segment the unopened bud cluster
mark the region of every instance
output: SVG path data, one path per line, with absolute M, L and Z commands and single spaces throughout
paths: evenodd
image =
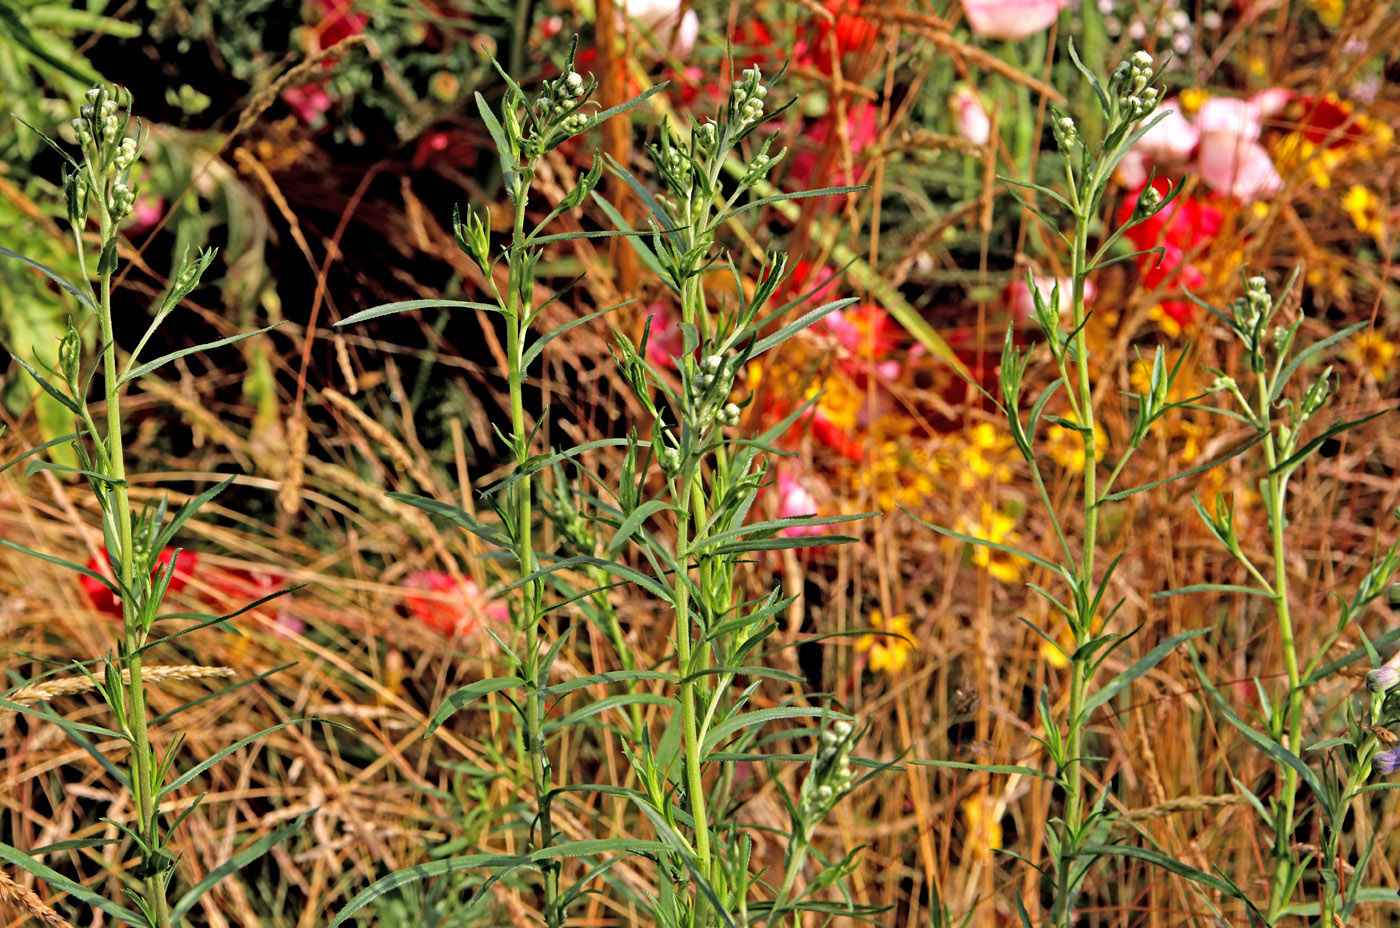
M 809 827 L 824 818 L 841 796 L 849 789 L 855 778 L 855 773 L 850 763 L 853 729 L 849 722 L 838 720 L 822 731 L 810 775 L 804 784 L 799 802 L 799 815 L 803 823 Z
M 1076 125 L 1072 117 L 1056 108 L 1051 119 L 1051 129 L 1061 152 L 1067 156 L 1072 153 L 1080 138 Z
M 1150 85 L 1154 75 L 1154 63 L 1152 55 L 1140 49 L 1115 69 L 1110 78 L 1110 92 L 1119 104 L 1122 117 L 1129 122 L 1140 120 L 1154 110 L 1161 98 L 1159 91 Z
M 723 354 L 713 353 L 703 358 L 695 367 L 690 379 L 689 397 L 690 414 L 695 425 L 702 430 L 714 422 L 723 427 L 738 426 L 742 409 L 735 403 L 725 401 L 731 391 L 736 372 L 735 358 L 726 358 Z
M 1267 281 L 1260 275 L 1248 279 L 1244 296 L 1237 298 L 1232 305 L 1232 310 L 1235 321 L 1246 333 L 1253 333 L 1262 317 L 1270 310 L 1272 300 L 1268 292 Z
M 759 68 L 755 67 L 743 71 L 739 80 L 734 81 L 731 89 L 730 108 L 742 128 L 760 120 L 764 110 L 764 102 L 768 89 L 762 82 L 762 76 Z
M 586 80 L 578 73 L 570 69 L 562 77 L 546 83 L 544 92 L 535 100 L 534 109 L 541 127 L 532 137 L 533 147 L 542 152 L 548 150 L 559 141 L 560 134 L 565 138 L 576 135 L 587 129 L 591 122 L 590 116 L 581 110 L 591 94 L 594 84 Z M 506 117 L 508 126 L 513 117 L 513 113 L 507 112 Z
M 140 139 L 125 136 L 129 115 L 124 110 L 119 91 L 101 85 L 87 91 L 78 116 L 71 122 L 90 172 L 88 176 L 70 181 L 74 186 L 69 195 L 71 220 L 85 212 L 85 191 L 97 193 L 114 223 L 131 214 L 137 194 L 130 184 L 131 173 L 140 155 L 142 146 Z
M 1139 196 L 1133 215 L 1133 220 L 1140 221 L 1150 217 L 1156 213 L 1163 200 L 1162 194 L 1152 186 L 1146 186 Z

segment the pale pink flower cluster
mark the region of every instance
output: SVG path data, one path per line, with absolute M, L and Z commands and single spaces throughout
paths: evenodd
M 1283 110 L 1291 96 L 1286 90 L 1267 90 L 1247 99 L 1209 98 L 1202 105 L 1193 119 L 1183 114 L 1179 99 L 1165 101 L 1158 111 L 1167 114 L 1147 131 L 1120 165 L 1120 177 L 1130 189 L 1145 184 L 1150 164 L 1163 168 L 1193 167 L 1208 188 L 1247 203 L 1278 194 L 1285 184 L 1260 139 L 1265 119 Z

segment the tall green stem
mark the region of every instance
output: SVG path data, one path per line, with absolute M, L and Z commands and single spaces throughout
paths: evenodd
M 509 395 L 513 444 L 517 467 L 523 468 L 530 455 L 530 430 L 525 416 L 523 398 L 524 363 L 523 359 L 531 309 L 530 296 L 533 283 L 526 271 L 528 265 L 524 227 L 529 180 L 533 175 L 533 161 L 518 182 L 509 266 L 507 302 L 507 343 Z M 551 847 L 555 838 L 551 810 L 552 780 L 543 731 L 545 680 L 541 680 L 540 635 L 542 584 L 538 578 L 523 584 L 520 617 L 526 640 L 524 658 L 526 685 L 531 689 L 526 700 L 526 727 L 525 748 L 529 760 L 534 797 L 539 817 L 539 850 Z M 528 576 L 536 570 L 532 532 L 532 478 L 526 473 L 514 485 L 516 559 L 522 575 Z M 543 866 L 545 877 L 545 920 L 549 928 L 560 928 L 564 915 L 559 906 L 560 863 L 548 860 Z
M 1088 216 L 1080 215 L 1077 219 L 1073 257 L 1073 280 L 1072 299 L 1079 416 L 1084 449 L 1083 490 L 1084 538 L 1078 573 L 1081 589 L 1092 590 L 1098 514 L 1096 458 L 1097 452 L 1092 387 L 1089 373 L 1084 300 L 1087 263 Z M 1070 703 L 1066 722 L 1065 807 L 1061 832 L 1056 896 L 1052 915 L 1055 926 L 1068 926 L 1070 919 L 1071 880 L 1078 833 L 1082 820 L 1082 718 L 1088 680 L 1086 664 L 1078 655 L 1080 648 L 1093 634 L 1094 615 L 1079 616 L 1075 631 L 1075 656 L 1071 662 Z M 1085 197 L 1075 199 L 1086 204 L 1092 201 L 1092 185 Z
M 135 597 L 130 594 L 135 584 L 134 563 L 136 555 L 125 466 L 120 397 L 111 303 L 112 271 L 108 267 L 101 272 L 99 286 L 99 320 L 101 335 L 107 423 L 104 454 L 112 492 L 112 508 L 116 515 L 117 568 L 119 588 L 128 594 L 122 597 L 124 657 L 129 678 L 126 688 L 128 731 L 132 741 L 131 774 L 133 801 L 142 839 L 150 849 L 158 846 L 156 800 L 160 785 L 154 782 L 140 648 L 144 643 Z M 156 872 L 154 866 L 144 879 L 146 902 L 156 920 L 156 928 L 169 928 L 169 911 L 165 893 L 163 872 Z M 99 238 L 105 250 L 116 236 L 115 226 L 104 202 L 99 204 Z M 94 170 L 95 189 L 103 190 Z
M 1261 373 L 1256 377 L 1259 393 L 1258 419 L 1265 434 L 1264 443 L 1267 474 L 1265 480 L 1274 567 L 1273 589 L 1280 639 L 1288 680 L 1289 691 L 1284 704 L 1285 715 L 1281 725 L 1287 729 L 1287 749 L 1300 754 L 1302 735 L 1302 688 L 1290 609 L 1285 554 L 1285 517 L 1286 475 L 1275 473 L 1278 457 L 1270 414 L 1272 382 Z M 1274 841 L 1275 867 L 1270 889 L 1268 920 L 1274 925 L 1281 917 L 1290 895 L 1291 856 L 1289 850 L 1293 833 L 1298 773 L 1290 766 L 1285 765 L 1283 785 Z

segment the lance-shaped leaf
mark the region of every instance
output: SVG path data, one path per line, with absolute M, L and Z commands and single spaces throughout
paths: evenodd
M 259 859 L 275 846 L 303 827 L 307 819 L 320 808 L 316 807 L 304 813 L 295 820 L 264 836 L 217 866 L 182 896 L 170 910 L 171 924 L 178 924 L 208 890 L 224 879 Z
M 449 718 L 458 711 L 482 696 L 523 685 L 525 681 L 521 678 L 512 676 L 489 678 L 461 687 L 448 696 L 437 708 L 425 733 L 425 737 L 431 735 Z

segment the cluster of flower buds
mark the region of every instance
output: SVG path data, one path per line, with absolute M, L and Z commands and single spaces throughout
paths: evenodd
M 669 478 L 673 478 L 679 474 L 682 464 L 682 459 L 679 449 L 660 443 L 657 447 L 657 461 L 663 472 Z
M 1252 336 L 1261 318 L 1269 311 L 1272 301 L 1268 292 L 1267 281 L 1261 275 L 1247 279 L 1245 295 L 1236 299 L 1232 304 L 1232 312 L 1236 322 L 1248 335 Z
M 1069 158 L 1080 139 L 1076 124 L 1071 116 L 1054 107 L 1050 122 L 1053 135 L 1062 154 Z
M 1159 91 L 1150 85 L 1154 75 L 1154 60 L 1148 52 L 1139 49 L 1126 61 L 1120 63 L 1110 77 L 1110 92 L 1120 103 L 1124 117 L 1129 121 L 1136 121 L 1151 113 L 1161 99 Z
M 114 222 L 119 221 L 131 213 L 136 197 L 135 191 L 122 181 L 116 181 L 112 186 L 108 204 L 109 211 Z
M 73 128 L 83 146 L 93 143 L 100 147 L 116 140 L 122 130 L 122 122 L 118 115 L 119 105 L 117 101 L 109 96 L 106 88 L 99 86 L 86 91 L 87 103 L 79 109 L 80 116 L 72 121 Z
M 736 372 L 736 358 L 715 353 L 708 355 L 696 364 L 690 378 L 689 403 L 698 428 L 704 429 L 713 421 L 724 427 L 738 426 L 742 410 L 736 403 L 724 401 L 731 391 Z
M 1132 217 L 1133 222 L 1142 221 L 1154 215 L 1158 210 L 1162 202 L 1163 196 L 1155 187 L 1150 185 L 1145 187 L 1139 196 Z
M 82 345 L 80 337 L 73 324 L 70 317 L 67 324 L 67 331 L 60 342 L 58 355 L 59 363 L 59 369 L 73 394 L 77 396 L 80 389 Z
M 718 131 L 717 124 L 713 122 L 706 122 L 696 126 L 693 132 L 694 143 L 697 153 L 703 156 L 707 156 L 714 153 L 718 145 Z
M 757 66 L 743 71 L 739 80 L 735 80 L 732 85 L 730 103 L 731 111 L 738 121 L 741 127 L 747 126 L 761 119 L 764 109 L 764 102 L 768 89 L 762 82 L 762 74 Z
M 821 732 L 817 751 L 810 776 L 804 783 L 799 803 L 799 816 L 809 825 L 821 820 L 847 790 L 855 779 L 855 773 L 850 763 L 853 729 L 849 722 L 837 720 Z

